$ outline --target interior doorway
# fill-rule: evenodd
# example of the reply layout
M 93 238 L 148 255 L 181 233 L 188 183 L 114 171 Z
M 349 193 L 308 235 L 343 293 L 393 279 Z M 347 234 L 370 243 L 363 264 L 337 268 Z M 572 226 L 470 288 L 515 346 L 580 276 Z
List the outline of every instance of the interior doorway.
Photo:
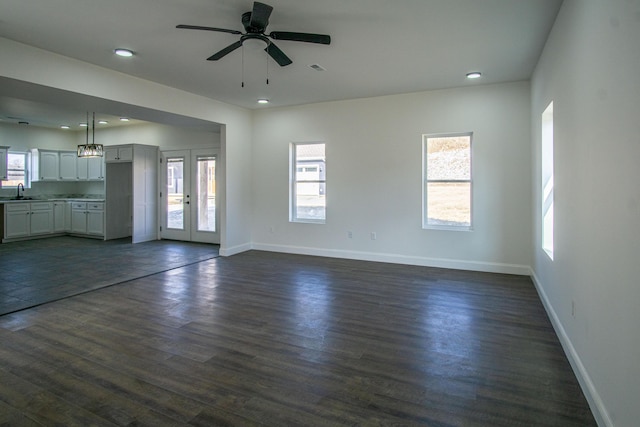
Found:
M 216 163 L 218 155 L 218 149 L 206 149 L 165 151 L 161 153 L 162 163 L 161 217 L 162 217 L 161 238 L 166 239 L 219 244 L 219 223 L 218 204 L 216 198 Z

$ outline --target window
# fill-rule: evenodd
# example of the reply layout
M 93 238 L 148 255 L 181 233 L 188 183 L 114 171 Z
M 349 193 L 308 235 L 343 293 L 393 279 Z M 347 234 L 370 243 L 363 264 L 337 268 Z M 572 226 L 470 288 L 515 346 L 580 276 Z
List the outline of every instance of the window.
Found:
M 29 184 L 28 154 L 27 152 L 9 152 L 7 158 L 7 180 L 2 183 L 2 187 L 17 187 L 21 182 L 27 189 L 30 185 Z
M 326 218 L 326 168 L 325 143 L 291 143 L 290 164 L 290 221 L 297 222 L 303 222 L 324 223 Z
M 553 103 L 552 101 L 542 114 L 542 118 L 541 169 L 541 187 L 542 195 L 541 199 L 542 217 L 542 229 L 541 244 L 543 249 L 553 261 L 554 241 L 554 170 L 553 147 L 554 143 L 553 116 Z
M 438 228 L 464 230 L 470 230 L 472 225 L 471 216 L 472 185 L 471 174 L 471 147 L 472 133 L 440 135 L 423 135 L 423 228 Z

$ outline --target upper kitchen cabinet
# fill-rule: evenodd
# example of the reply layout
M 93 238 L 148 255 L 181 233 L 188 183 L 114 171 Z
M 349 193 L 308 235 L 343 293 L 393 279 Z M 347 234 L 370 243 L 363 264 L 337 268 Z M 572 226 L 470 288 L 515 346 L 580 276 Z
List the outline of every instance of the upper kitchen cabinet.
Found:
M 73 151 L 60 151 L 59 154 L 59 179 L 62 181 L 77 181 L 77 162 L 78 158 L 77 156 L 77 152 Z
M 104 157 L 106 163 L 123 162 L 133 162 L 133 145 L 124 145 L 122 146 L 113 146 L 104 148 Z
M 33 149 L 31 151 L 32 155 L 33 181 L 100 181 L 104 180 L 104 161 L 103 157 L 79 158 L 76 151 L 65 151 Z
M 31 150 L 32 156 L 32 181 L 58 181 L 60 176 L 59 163 L 59 152 L 57 151 L 34 149 Z
M 0 180 L 8 180 L 7 165 L 7 161 L 8 151 L 9 147 L 4 146 L 0 146 Z
M 77 181 L 100 181 L 104 180 L 104 164 L 103 157 L 82 157 L 77 159 Z

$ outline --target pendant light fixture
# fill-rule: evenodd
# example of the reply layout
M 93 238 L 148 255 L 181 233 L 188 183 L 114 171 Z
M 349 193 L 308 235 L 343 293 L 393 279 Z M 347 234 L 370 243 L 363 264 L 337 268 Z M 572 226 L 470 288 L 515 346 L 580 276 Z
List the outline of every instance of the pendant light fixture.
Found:
M 77 154 L 78 157 L 102 157 L 104 151 L 103 144 L 95 144 L 95 112 L 93 113 L 92 128 L 92 141 L 93 142 L 89 143 L 89 133 L 88 118 L 89 116 L 87 111 L 87 119 L 86 140 L 85 144 L 78 145 Z

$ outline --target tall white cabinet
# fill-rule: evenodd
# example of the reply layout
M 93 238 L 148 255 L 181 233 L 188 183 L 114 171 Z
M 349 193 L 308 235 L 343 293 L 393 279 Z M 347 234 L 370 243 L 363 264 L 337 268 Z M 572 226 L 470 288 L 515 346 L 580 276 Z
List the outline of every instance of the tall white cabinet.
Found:
M 138 144 L 123 145 L 105 147 L 105 240 L 127 237 L 131 236 L 134 243 L 158 239 L 158 182 L 158 147 Z

